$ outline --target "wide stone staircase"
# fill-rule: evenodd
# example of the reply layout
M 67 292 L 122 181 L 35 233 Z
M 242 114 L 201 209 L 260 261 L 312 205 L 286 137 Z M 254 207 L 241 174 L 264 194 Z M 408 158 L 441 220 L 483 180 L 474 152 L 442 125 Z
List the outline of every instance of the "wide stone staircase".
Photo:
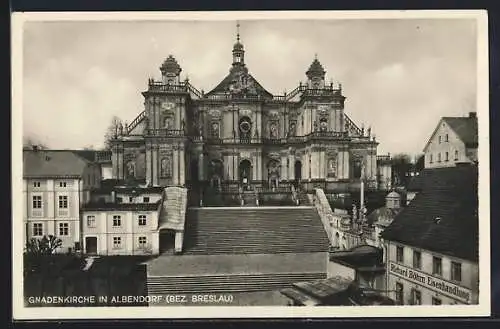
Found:
M 188 209 L 186 216 L 186 228 L 184 242 L 184 254 L 203 254 L 207 255 L 220 254 L 262 254 L 285 253 L 300 253 L 323 252 L 328 250 L 328 238 L 316 209 L 312 207 L 294 206 L 290 207 L 226 207 L 222 208 L 214 207 Z
M 168 277 L 164 276 L 160 277 L 148 277 L 147 284 L 149 294 L 192 294 L 216 292 L 243 292 L 266 291 L 277 290 L 288 287 L 294 282 L 309 281 L 326 278 L 326 273 L 268 273 L 264 274 L 244 274 L 189 276 Z

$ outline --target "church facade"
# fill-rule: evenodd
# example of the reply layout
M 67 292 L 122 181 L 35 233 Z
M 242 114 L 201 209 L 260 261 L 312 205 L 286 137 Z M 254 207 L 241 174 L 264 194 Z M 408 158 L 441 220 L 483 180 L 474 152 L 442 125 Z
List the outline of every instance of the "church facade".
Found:
M 134 179 L 143 181 L 150 186 L 194 186 L 206 184 L 217 187 L 228 185 L 234 186 L 272 188 L 295 185 L 309 188 L 320 187 L 328 191 L 352 190 L 358 186 L 362 177 L 367 188 L 377 189 L 382 185 L 387 188 L 387 182 L 381 182 L 386 171 L 377 164 L 377 142 L 369 130 L 360 129 L 344 112 L 344 101 L 341 84 L 325 83 L 325 70 L 316 57 L 306 72 L 307 82 L 301 84 L 291 92 L 281 95 L 274 95 L 267 91 L 251 74 L 245 63 L 245 51 L 238 35 L 232 51 L 233 60 L 228 74 L 214 89 L 207 93 L 198 90 L 187 80 L 181 80 L 180 75 L 182 68 L 171 54 L 160 66 L 161 80 L 149 79 L 147 90 L 142 93 L 144 97 L 144 109 L 131 123 L 117 129 L 112 150 L 112 162 L 113 178 L 121 180 Z

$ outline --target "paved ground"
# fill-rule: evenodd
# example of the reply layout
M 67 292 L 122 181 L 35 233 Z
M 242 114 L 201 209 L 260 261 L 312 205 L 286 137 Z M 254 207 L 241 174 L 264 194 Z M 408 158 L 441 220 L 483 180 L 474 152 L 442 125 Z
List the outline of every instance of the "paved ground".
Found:
M 285 253 L 283 254 L 265 254 L 231 255 L 194 255 L 160 256 L 147 262 L 147 266 L 148 276 L 191 276 L 226 274 L 250 274 L 285 273 L 297 272 L 310 273 L 326 272 L 326 257 L 325 253 L 317 253 L 289 254 Z

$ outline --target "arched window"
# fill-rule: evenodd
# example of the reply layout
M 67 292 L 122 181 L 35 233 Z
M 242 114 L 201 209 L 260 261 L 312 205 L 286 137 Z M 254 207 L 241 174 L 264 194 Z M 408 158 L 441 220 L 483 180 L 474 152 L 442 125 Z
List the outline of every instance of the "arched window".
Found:
M 459 154 L 458 150 L 455 150 L 455 154 L 454 159 L 456 162 L 459 158 Z
M 438 153 L 438 162 L 441 162 L 441 153 Z

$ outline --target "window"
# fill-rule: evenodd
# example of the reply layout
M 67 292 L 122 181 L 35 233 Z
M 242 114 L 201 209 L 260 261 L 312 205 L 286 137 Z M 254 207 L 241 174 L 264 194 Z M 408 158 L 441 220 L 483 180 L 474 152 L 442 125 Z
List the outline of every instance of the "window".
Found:
M 449 161 L 449 153 L 447 152 L 445 152 L 445 161 Z
M 116 249 L 120 249 L 121 247 L 121 237 L 113 237 L 113 248 Z
M 432 163 L 433 163 L 433 156 L 431 153 L 430 156 L 429 162 Z
M 438 153 L 438 162 L 441 162 L 441 153 Z
M 454 159 L 456 162 L 459 158 L 459 154 L 458 150 L 455 150 L 455 154 Z
M 445 142 L 448 142 L 449 141 L 449 137 L 447 133 L 445 136 Z
M 67 183 L 65 182 L 59 182 L 59 187 L 66 187 L 67 185 Z
M 66 209 L 68 208 L 68 197 L 66 196 L 59 196 L 59 203 L 58 201 L 59 208 Z
M 138 218 L 138 222 L 139 226 L 145 226 L 147 222 L 146 217 L 146 215 L 139 215 Z
M 404 248 L 401 246 L 397 246 L 396 249 L 396 258 L 397 262 L 403 263 L 404 261 Z
M 143 197 L 143 203 L 149 203 L 150 202 L 150 198 L 148 197 Z
M 68 236 L 69 234 L 69 224 L 67 223 L 59 223 L 59 236 Z
M 442 303 L 443 302 L 439 299 L 435 297 L 432 297 L 432 305 L 441 305 Z
M 412 305 L 420 305 L 422 304 L 421 297 L 421 293 L 420 291 L 416 289 L 412 289 Z
M 133 203 L 133 197 L 129 197 L 129 203 Z
M 439 144 L 443 143 L 442 142 L 442 136 L 439 136 L 438 141 L 439 139 Z
M 33 182 L 33 187 L 38 188 L 39 188 L 41 184 L 39 183 L 41 182 Z
M 144 236 L 142 236 L 138 238 L 138 242 L 140 246 L 142 246 L 146 245 L 147 241 L 147 238 Z
M 113 216 L 113 225 L 114 227 L 118 227 L 121 226 L 121 216 L 117 215 Z
M 87 217 L 87 227 L 91 227 L 92 228 L 96 227 L 96 221 L 95 216 L 91 215 L 90 215 L 88 216 Z
M 451 280 L 459 282 L 461 281 L 461 273 L 462 275 L 461 263 L 455 262 L 451 262 Z
M 33 236 L 42 236 L 43 234 L 43 224 L 41 223 L 33 223 Z
M 402 283 L 397 282 L 396 285 L 396 304 L 399 305 L 404 305 L 404 299 L 403 301 L 404 295 L 404 287 Z
M 123 201 L 122 197 L 117 197 L 116 200 L 117 203 L 122 203 Z
M 413 253 L 413 268 L 418 269 L 422 268 L 421 267 L 421 252 L 419 251 L 414 250 Z
M 442 259 L 434 256 L 433 259 L 433 270 L 432 272 L 433 274 L 441 276 L 442 274 Z
M 39 195 L 35 196 L 33 196 L 32 199 L 33 199 L 32 206 L 33 209 L 41 209 L 42 207 L 42 197 Z

